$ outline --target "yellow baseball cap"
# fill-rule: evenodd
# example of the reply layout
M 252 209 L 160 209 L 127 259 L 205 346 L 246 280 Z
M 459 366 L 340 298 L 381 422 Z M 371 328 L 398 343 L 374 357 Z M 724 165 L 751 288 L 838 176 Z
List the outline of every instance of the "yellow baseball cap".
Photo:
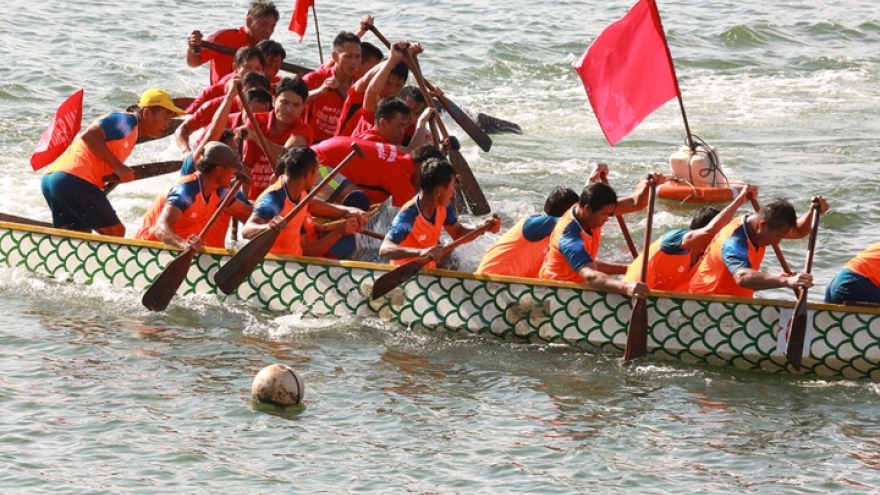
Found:
M 142 95 L 139 101 L 138 106 L 142 108 L 153 107 L 161 107 L 170 111 L 179 116 L 184 114 L 185 111 L 177 107 L 174 103 L 169 93 L 161 89 L 152 88 L 145 91 Z

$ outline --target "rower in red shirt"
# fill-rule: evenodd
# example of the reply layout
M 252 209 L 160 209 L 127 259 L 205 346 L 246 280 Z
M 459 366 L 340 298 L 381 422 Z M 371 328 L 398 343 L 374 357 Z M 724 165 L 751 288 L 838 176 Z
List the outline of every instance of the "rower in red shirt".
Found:
M 245 25 L 237 29 L 226 29 L 218 31 L 207 37 L 208 41 L 226 46 L 236 50 L 245 46 L 256 46 L 260 41 L 271 38 L 280 16 L 276 7 L 272 1 L 254 0 L 250 5 L 247 15 Z M 210 84 L 216 84 L 224 76 L 233 71 L 233 57 L 206 49 L 201 50 L 202 33 L 196 30 L 189 35 L 186 56 L 187 64 L 191 67 L 197 67 L 210 61 Z
M 343 31 L 336 36 L 333 43 L 334 50 L 332 54 L 334 66 L 321 68 L 308 74 L 304 78 L 309 90 L 308 101 L 309 109 L 306 120 L 313 127 L 315 143 L 334 136 L 338 120 L 348 91 L 354 82 L 354 78 L 361 62 L 361 43 L 359 38 L 353 33 Z
M 296 145 L 307 146 L 311 144 L 313 137 L 311 128 L 300 120 L 304 107 L 304 102 L 308 95 L 308 91 L 304 81 L 297 76 L 283 78 L 276 89 L 276 94 L 273 100 L 273 111 L 254 115 L 271 149 L 267 151 L 277 156 L 287 148 Z M 250 174 L 252 179 L 248 192 L 248 199 L 256 199 L 271 183 L 272 176 L 275 172 L 253 132 L 249 132 L 244 151 L 244 163 L 251 167 Z M 248 122 L 247 126 L 253 130 L 254 122 Z

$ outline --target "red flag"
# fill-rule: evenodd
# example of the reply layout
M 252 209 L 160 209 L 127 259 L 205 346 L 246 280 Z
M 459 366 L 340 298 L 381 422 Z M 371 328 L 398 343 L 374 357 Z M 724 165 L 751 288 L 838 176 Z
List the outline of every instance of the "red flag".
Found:
M 648 115 L 680 93 L 655 0 L 640 0 L 623 18 L 605 29 L 586 51 L 576 65 L 576 69 L 582 80 L 592 107 L 606 138 L 612 146 L 628 134 Z
M 83 95 L 85 90 L 80 89 L 63 102 L 56 112 L 55 116 L 46 128 L 30 160 L 33 170 L 37 171 L 55 161 L 72 143 L 81 127 Z
M 308 9 L 314 5 L 314 0 L 296 0 L 294 8 L 289 26 L 289 30 L 299 35 L 300 38 L 299 42 L 301 43 L 307 27 L 307 23 Z

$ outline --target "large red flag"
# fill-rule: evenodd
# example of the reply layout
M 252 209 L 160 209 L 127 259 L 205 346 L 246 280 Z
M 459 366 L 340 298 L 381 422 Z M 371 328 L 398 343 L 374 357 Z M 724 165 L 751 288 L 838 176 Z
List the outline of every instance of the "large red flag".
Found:
M 289 26 L 289 30 L 299 35 L 300 39 L 299 42 L 301 43 L 307 27 L 308 9 L 314 5 L 314 0 L 296 0 L 294 8 Z
M 63 102 L 56 112 L 55 116 L 46 128 L 30 160 L 33 170 L 37 171 L 55 161 L 72 143 L 81 127 L 83 95 L 85 90 L 80 89 Z
M 576 65 L 576 69 L 582 80 L 592 107 L 606 138 L 612 146 L 628 134 L 648 115 L 680 93 L 656 5 L 654 0 L 640 0 L 623 18 L 605 29 L 586 51 Z

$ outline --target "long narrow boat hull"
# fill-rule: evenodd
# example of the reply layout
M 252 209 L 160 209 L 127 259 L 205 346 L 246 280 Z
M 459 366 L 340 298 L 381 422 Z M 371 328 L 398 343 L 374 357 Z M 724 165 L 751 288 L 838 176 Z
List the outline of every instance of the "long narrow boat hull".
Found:
M 393 267 L 389 265 L 358 262 L 338 262 L 309 258 L 268 257 L 232 296 L 274 311 L 298 311 L 317 316 L 351 316 L 376 317 L 417 329 L 462 331 L 530 342 L 558 343 L 623 354 L 631 302 L 622 296 L 587 289 L 575 284 L 472 275 L 440 270 L 425 270 L 398 289 L 372 302 L 369 296 L 374 280 Z M 772 372 L 794 372 L 776 345 L 780 317 L 792 313 L 794 302 L 656 293 L 648 302 L 649 329 L 648 354 L 656 358 Z M 38 274 L 83 283 L 105 282 L 121 288 L 145 289 L 179 252 L 165 249 L 161 244 L 0 222 L 0 264 L 23 269 Z M 880 309 L 810 304 L 811 323 L 801 372 L 826 377 L 880 380 Z M 211 282 L 213 274 L 232 253 L 214 249 L 198 254 L 178 295 L 205 294 L 224 297 Z

